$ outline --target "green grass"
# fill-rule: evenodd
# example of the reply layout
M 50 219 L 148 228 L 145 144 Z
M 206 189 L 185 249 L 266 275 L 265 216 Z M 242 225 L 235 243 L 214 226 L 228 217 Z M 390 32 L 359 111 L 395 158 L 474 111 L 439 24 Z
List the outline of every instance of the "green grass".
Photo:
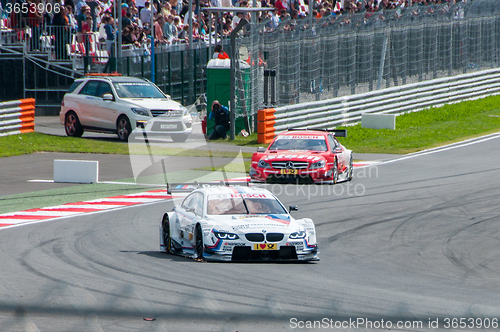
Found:
M 495 132 L 500 131 L 500 96 L 493 96 L 482 99 L 464 102 L 402 115 L 396 117 L 396 130 L 381 129 L 381 130 L 362 128 L 360 124 L 353 126 L 345 127 L 348 132 L 348 138 L 338 138 L 344 146 L 358 153 L 375 153 L 406 154 L 455 142 Z M 237 145 L 260 146 L 256 142 L 256 136 L 251 136 L 247 138 L 240 137 L 234 141 Z
M 25 154 L 29 154 L 37 152 L 89 153 L 104 154 L 121 154 L 125 155 L 132 154 L 141 154 L 145 155 L 152 153 L 156 155 L 194 157 L 222 157 L 233 158 L 237 156 L 238 152 L 220 151 L 212 151 L 196 149 L 186 149 L 178 147 L 167 147 L 153 144 L 149 150 L 144 144 L 134 143 L 129 145 L 124 143 L 103 140 L 83 138 L 64 137 L 49 135 L 38 133 L 28 133 L 24 134 L 0 137 L 0 157 L 6 157 Z M 252 153 L 243 153 L 243 158 L 251 158 Z
M 339 139 L 345 146 L 358 153 L 385 153 L 402 154 L 414 152 L 498 131 L 500 130 L 500 96 L 493 96 L 474 101 L 469 101 L 402 115 L 396 118 L 396 130 L 379 130 L 363 128 L 359 125 L 348 127 L 348 137 Z M 113 142 L 104 140 L 61 137 L 36 133 L 0 137 L 0 157 L 4 157 L 39 152 L 92 153 L 115 154 L 129 154 L 129 145 L 118 142 Z M 175 148 L 152 145 L 151 152 L 160 155 L 195 156 L 206 157 L 210 156 L 233 158 L 237 155 L 233 152 Z M 263 144 L 257 144 L 257 133 L 247 137 L 237 136 L 234 141 L 220 140 L 216 143 L 232 144 L 243 146 L 258 146 Z M 144 145 L 132 144 L 131 154 L 149 154 L 150 152 Z M 243 158 L 251 158 L 252 153 L 243 153 Z
M 258 147 L 264 145 L 257 142 L 257 133 L 253 133 L 247 137 L 236 135 L 234 140 L 232 141 L 226 139 L 226 140 L 215 140 L 212 142 L 227 144 L 231 144 L 241 146 Z
M 225 169 L 223 170 L 227 172 L 231 172 L 248 173 L 251 165 L 251 161 L 245 161 L 242 163 L 232 163 L 225 165 L 218 166 L 212 167 L 200 167 L 196 168 L 196 170 L 215 171 Z
M 338 138 L 348 148 L 359 153 L 384 153 L 403 154 L 415 152 L 491 133 L 500 131 L 500 96 L 494 96 L 479 100 L 464 102 L 407 114 L 396 117 L 396 130 L 383 129 L 379 130 L 363 128 L 359 125 L 348 127 L 348 138 Z
M 56 206 L 63 204 L 82 201 L 90 200 L 99 198 L 116 196 L 152 190 L 160 188 L 164 190 L 164 186 L 156 188 L 148 186 L 101 184 L 95 184 L 77 185 L 61 188 L 4 196 L 0 196 L 0 214 L 5 213 L 29 209 Z

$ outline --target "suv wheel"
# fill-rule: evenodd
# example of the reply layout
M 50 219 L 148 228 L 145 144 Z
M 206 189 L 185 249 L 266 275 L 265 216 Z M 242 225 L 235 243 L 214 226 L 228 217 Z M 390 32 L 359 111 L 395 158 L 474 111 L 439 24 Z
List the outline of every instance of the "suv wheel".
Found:
M 65 131 L 67 136 L 76 137 L 80 137 L 82 136 L 84 131 L 81 125 L 77 115 L 73 112 L 68 112 L 65 116 Z
M 132 130 L 131 127 L 130 122 L 127 116 L 122 115 L 118 118 L 117 125 L 117 133 L 120 140 L 124 142 L 128 141 L 129 135 L 130 135 Z

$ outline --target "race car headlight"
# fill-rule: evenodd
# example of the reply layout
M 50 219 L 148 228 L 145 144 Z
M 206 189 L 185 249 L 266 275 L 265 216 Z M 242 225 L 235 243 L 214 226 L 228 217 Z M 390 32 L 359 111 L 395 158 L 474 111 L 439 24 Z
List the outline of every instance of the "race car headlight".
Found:
M 131 109 L 135 114 L 145 116 L 149 116 L 149 112 L 145 109 L 139 108 L 131 108 Z
M 298 231 L 300 232 L 295 232 L 290 234 L 289 238 L 292 239 L 302 239 L 306 237 L 306 232 L 304 231 Z
M 234 240 L 239 239 L 238 235 L 233 233 L 219 232 L 214 232 L 215 236 L 219 239 L 224 240 Z
M 268 168 L 270 169 L 271 167 L 269 163 L 261 159 L 260 161 L 259 159 L 258 166 L 258 167 L 262 168 L 266 168 L 264 169 Z
M 311 163 L 310 169 L 317 169 L 324 168 L 326 164 L 325 160 L 321 160 L 316 162 L 312 164 Z

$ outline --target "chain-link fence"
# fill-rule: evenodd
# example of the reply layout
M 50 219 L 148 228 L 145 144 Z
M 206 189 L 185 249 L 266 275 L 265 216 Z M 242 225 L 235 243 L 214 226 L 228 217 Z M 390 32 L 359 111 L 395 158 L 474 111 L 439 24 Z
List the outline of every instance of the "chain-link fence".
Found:
M 315 20 L 312 29 L 307 25 L 308 19 L 290 20 L 271 32 L 265 24 L 249 25 L 244 36 L 236 41 L 237 52 L 242 60 L 252 64 L 246 75 L 240 74 L 236 78 L 245 81 L 236 83 L 236 88 L 249 90 L 251 98 L 248 107 L 252 114 L 261 108 L 271 105 L 271 98 L 264 100 L 263 88 L 264 68 L 275 72 L 276 101 L 272 106 L 282 106 L 327 99 L 444 77 L 448 77 L 483 69 L 499 67 L 500 19 L 500 6 L 496 0 L 482 0 L 464 3 L 421 6 L 415 5 L 411 8 L 351 14 Z M 237 108 L 237 114 L 242 114 L 242 110 Z

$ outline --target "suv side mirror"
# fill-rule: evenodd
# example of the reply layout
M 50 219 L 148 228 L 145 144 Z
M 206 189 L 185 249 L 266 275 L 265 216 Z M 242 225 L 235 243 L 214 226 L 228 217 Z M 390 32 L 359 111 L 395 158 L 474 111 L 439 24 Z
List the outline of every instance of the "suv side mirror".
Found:
M 298 206 L 296 205 L 292 206 L 289 206 L 289 212 L 294 211 L 298 211 Z
M 258 147 L 257 150 L 258 153 L 262 153 L 266 151 L 266 148 L 262 147 Z
M 113 101 L 113 95 L 108 93 L 106 94 L 104 94 L 102 98 L 103 98 L 104 101 Z

